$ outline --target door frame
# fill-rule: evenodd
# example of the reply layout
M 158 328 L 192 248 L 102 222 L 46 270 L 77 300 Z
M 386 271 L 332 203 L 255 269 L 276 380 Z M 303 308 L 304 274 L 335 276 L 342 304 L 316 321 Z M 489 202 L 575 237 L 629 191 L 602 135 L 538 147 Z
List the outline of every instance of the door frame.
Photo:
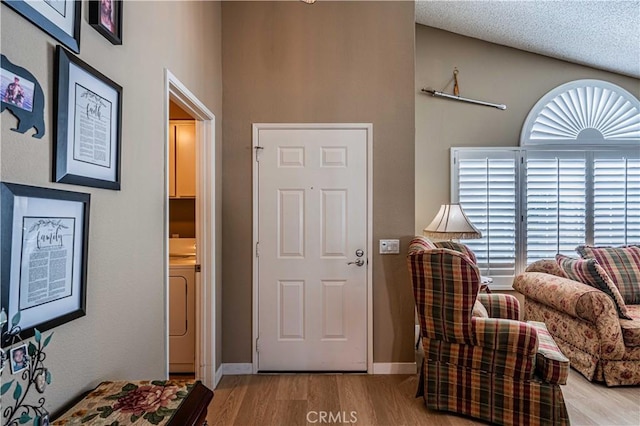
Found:
M 169 238 L 169 136 L 168 132 L 169 114 L 169 100 L 173 101 L 194 118 L 196 126 L 196 226 L 197 262 L 201 267 L 201 272 L 196 274 L 196 323 L 195 376 L 206 386 L 212 389 L 217 385 L 216 376 L 216 269 L 216 184 L 215 155 L 216 151 L 215 124 L 215 115 L 169 70 L 165 68 L 164 112 L 165 156 L 165 174 L 164 190 L 165 194 L 163 251 L 164 255 L 165 335 L 166 378 L 169 374 Z
M 372 123 L 254 123 L 252 137 L 253 183 L 253 247 L 252 289 L 253 299 L 252 355 L 252 370 L 255 375 L 258 371 L 258 360 L 257 345 L 259 325 L 258 316 L 259 305 L 258 294 L 259 273 L 256 249 L 258 241 L 259 197 L 259 165 L 257 159 L 259 130 L 264 129 L 280 129 L 284 130 L 303 129 L 307 130 L 346 129 L 364 129 L 367 133 L 367 177 L 367 239 L 366 243 L 367 251 L 367 319 L 367 374 L 373 374 L 373 299 L 372 295 L 373 271 L 373 219 L 372 215 L 373 209 L 373 127 Z

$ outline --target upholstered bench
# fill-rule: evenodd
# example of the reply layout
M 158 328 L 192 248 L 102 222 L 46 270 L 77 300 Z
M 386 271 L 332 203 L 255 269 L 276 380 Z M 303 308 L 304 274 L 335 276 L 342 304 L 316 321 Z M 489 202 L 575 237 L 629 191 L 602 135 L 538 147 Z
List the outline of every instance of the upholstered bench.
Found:
M 207 408 L 213 396 L 213 392 L 197 381 L 175 380 L 158 380 L 156 381 L 126 381 L 104 382 L 63 409 L 60 414 L 53 417 L 53 425 L 109 425 L 116 424 L 120 426 L 134 425 L 141 426 L 147 425 L 166 426 L 197 426 L 206 425 Z
M 536 357 L 536 373 L 545 381 L 551 383 L 565 385 L 567 380 L 570 364 L 568 358 L 564 355 L 556 344 L 553 338 L 547 329 L 545 323 L 541 322 L 529 321 L 527 322 L 536 329 L 538 337 L 538 349 Z

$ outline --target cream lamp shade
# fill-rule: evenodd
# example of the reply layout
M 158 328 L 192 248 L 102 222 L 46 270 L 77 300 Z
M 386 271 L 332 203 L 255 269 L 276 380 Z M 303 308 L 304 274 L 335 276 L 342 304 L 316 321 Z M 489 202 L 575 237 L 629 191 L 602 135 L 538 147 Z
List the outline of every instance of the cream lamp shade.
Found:
M 445 240 L 458 239 L 475 239 L 483 237 L 481 233 L 470 221 L 458 203 L 446 204 L 441 205 L 440 210 L 432 221 L 423 231 L 423 235 L 430 238 Z

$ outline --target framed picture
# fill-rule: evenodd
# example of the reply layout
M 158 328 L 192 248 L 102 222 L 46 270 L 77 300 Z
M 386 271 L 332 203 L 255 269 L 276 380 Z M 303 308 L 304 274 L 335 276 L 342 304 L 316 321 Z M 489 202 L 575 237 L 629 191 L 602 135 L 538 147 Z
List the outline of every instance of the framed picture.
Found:
M 44 331 L 86 315 L 86 279 L 90 198 L 89 194 L 0 182 L 1 219 L 0 224 L 1 270 L 0 274 L 1 284 L 0 301 L 10 321 L 3 326 L 2 334 L 3 338 L 2 346 L 13 343 L 15 336 L 25 340 L 35 334 L 34 328 Z M 8 329 L 17 330 L 13 333 L 6 333 Z
M 122 45 L 122 18 L 123 0 L 89 0 L 89 22 L 94 28 L 114 45 Z
M 7 5 L 38 27 L 59 41 L 75 53 L 80 53 L 81 4 L 81 0 L 1 0 Z
M 23 344 L 10 349 L 10 357 L 11 373 L 16 374 L 26 369 L 29 365 L 29 359 L 27 351 L 27 344 Z
M 21 133 L 26 133 L 32 126 L 37 132 L 32 136 L 41 139 L 45 132 L 44 116 L 43 112 L 44 108 L 44 97 L 43 90 L 33 74 L 26 69 L 14 64 L 3 54 L 0 57 L 0 98 L 1 104 L 0 113 L 7 109 L 19 120 L 17 126 L 11 130 Z
M 120 190 L 120 152 L 121 130 L 122 88 L 117 84 L 60 46 L 57 46 L 56 56 L 57 60 L 56 68 L 57 86 L 54 102 L 54 122 L 57 126 L 54 138 L 54 149 L 55 153 L 53 166 L 54 180 L 58 182 L 117 190 Z

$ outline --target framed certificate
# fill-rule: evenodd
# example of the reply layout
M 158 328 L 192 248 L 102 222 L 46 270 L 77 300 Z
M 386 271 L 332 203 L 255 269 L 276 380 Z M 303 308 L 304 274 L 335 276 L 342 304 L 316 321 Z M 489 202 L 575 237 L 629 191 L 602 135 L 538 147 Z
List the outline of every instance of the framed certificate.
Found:
M 54 180 L 58 182 L 117 190 L 120 190 L 120 154 L 122 102 L 122 88 L 117 84 L 60 46 L 57 46 L 56 56 L 57 60 L 57 90 L 54 102 L 55 108 L 54 116 L 57 127 L 55 134 Z
M 86 275 L 90 198 L 89 194 L 65 191 L 0 182 L 0 193 L 2 205 L 1 228 L 1 302 L 9 320 L 2 333 L 2 346 L 13 343 L 17 335 L 22 340 L 33 336 L 36 329 L 43 331 L 70 321 L 86 314 Z

